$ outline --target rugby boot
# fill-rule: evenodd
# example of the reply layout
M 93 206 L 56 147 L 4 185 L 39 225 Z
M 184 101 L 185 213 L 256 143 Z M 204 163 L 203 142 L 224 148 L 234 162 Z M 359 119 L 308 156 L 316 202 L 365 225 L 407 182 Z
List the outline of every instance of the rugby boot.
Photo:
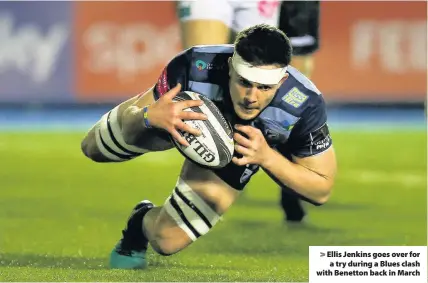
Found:
M 144 236 L 142 228 L 143 217 L 150 209 L 154 207 L 153 203 L 147 200 L 144 200 L 137 204 L 132 211 L 125 228 L 122 232 L 123 236 L 115 246 L 110 255 L 110 267 L 114 269 L 143 269 L 147 267 L 146 253 L 148 244 L 148 239 Z

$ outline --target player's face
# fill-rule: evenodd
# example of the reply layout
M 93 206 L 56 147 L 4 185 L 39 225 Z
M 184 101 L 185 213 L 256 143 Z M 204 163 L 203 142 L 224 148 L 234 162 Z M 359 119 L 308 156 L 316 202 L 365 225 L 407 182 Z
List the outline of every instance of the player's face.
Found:
M 231 98 L 235 112 L 242 120 L 250 120 L 255 118 L 272 100 L 277 90 L 289 75 L 287 74 L 278 84 L 272 85 L 264 85 L 249 81 L 242 77 L 234 71 L 232 64 L 229 64 L 229 70 L 230 80 L 229 85 Z M 279 68 L 276 66 L 272 65 L 270 66 L 263 66 L 259 67 L 268 69 Z

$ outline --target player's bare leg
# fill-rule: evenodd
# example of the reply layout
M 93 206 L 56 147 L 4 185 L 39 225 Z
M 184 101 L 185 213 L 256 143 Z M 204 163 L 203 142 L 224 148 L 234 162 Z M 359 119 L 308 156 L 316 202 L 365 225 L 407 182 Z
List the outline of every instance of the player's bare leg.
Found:
M 148 201 L 141 203 L 139 209 L 130 216 L 123 237 L 112 252 L 110 261 L 111 267 L 125 269 L 145 268 L 147 264 L 145 256 L 148 244 L 158 253 L 162 255 L 171 255 L 180 251 L 208 232 L 239 196 L 240 192 L 233 189 L 225 183 L 210 170 L 204 169 L 186 160 L 176 187 L 173 193 L 162 207 L 155 207 Z
M 311 78 L 314 68 L 314 60 L 312 55 L 307 55 L 305 56 L 293 56 L 290 64 L 304 74 L 306 77 Z
M 230 37 L 230 29 L 226 24 L 221 21 L 215 20 L 207 20 L 192 20 L 186 21 L 181 23 L 183 49 L 187 49 L 195 45 L 225 44 L 229 43 Z

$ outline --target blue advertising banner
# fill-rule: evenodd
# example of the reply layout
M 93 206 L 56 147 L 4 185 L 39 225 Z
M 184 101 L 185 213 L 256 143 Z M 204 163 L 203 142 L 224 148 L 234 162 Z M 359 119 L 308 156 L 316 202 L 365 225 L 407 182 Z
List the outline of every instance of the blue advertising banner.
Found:
M 72 49 L 70 45 L 72 34 L 72 2 L 32 2 L 0 2 L 0 102 L 63 102 L 73 100 L 72 93 Z

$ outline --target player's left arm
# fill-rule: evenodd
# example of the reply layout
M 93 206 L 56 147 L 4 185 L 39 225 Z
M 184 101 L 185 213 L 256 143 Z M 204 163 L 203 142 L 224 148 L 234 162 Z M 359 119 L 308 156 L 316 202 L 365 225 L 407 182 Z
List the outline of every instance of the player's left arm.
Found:
M 273 179 L 291 189 L 296 193 L 314 204 L 320 205 L 326 202 L 329 198 L 334 184 L 337 167 L 335 151 L 331 144 L 326 150 L 318 154 L 306 157 L 299 157 L 292 155 L 292 162 L 285 158 L 280 152 L 273 150 L 269 150 L 267 156 L 266 161 L 261 165 Z M 314 146 L 308 144 L 308 147 Z
M 247 137 L 235 132 L 236 147 L 236 151 L 242 154 L 242 158 L 234 158 L 233 162 L 239 165 L 254 164 L 260 165 L 274 180 L 282 185 L 292 189 L 295 193 L 314 204 L 324 204 L 328 199 L 333 187 L 337 169 L 336 156 L 332 145 L 332 141 L 326 121 L 326 116 L 324 104 L 321 97 L 320 98 L 322 103 L 309 108 L 305 112 L 302 117 L 292 130 L 287 146 L 287 150 L 292 153 L 292 161 L 288 160 L 281 152 L 283 148 L 274 149 L 269 146 L 260 130 L 250 126 L 238 126 L 237 130 L 243 132 Z

